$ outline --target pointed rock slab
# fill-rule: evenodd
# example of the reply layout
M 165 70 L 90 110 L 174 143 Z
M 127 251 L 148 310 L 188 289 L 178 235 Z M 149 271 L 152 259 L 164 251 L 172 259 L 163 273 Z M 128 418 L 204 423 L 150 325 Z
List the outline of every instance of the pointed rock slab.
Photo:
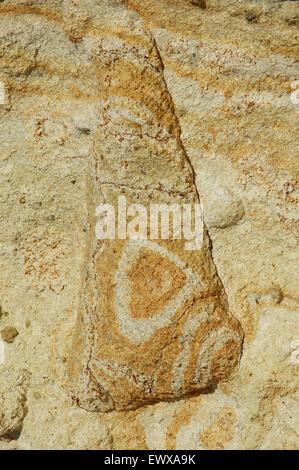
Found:
M 161 400 L 178 399 L 188 394 L 205 390 L 228 378 L 238 364 L 241 354 L 243 335 L 239 324 L 229 313 L 225 294 L 212 260 L 209 239 L 205 230 L 201 250 L 185 251 L 185 240 L 97 240 L 95 235 L 96 207 L 103 202 L 117 206 L 117 196 L 126 195 L 128 204 L 141 203 L 147 208 L 153 203 L 183 204 L 198 203 L 192 172 L 180 140 L 180 132 L 172 103 L 163 78 L 163 67 L 152 37 L 137 24 L 132 31 L 119 24 L 111 31 L 104 27 L 89 33 L 88 40 L 96 62 L 103 87 L 98 91 L 102 100 L 97 137 L 90 166 L 87 198 L 90 224 L 86 261 L 82 283 L 81 301 L 69 370 L 71 395 L 76 403 L 87 410 L 109 411 L 115 409 L 124 410 Z

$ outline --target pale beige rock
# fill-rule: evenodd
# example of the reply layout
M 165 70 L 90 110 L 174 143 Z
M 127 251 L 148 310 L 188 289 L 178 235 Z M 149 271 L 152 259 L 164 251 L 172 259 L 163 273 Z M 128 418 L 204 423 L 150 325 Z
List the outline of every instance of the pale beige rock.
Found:
M 298 160 L 299 108 L 292 99 L 294 81 L 299 79 L 298 56 L 298 2 L 209 0 L 206 9 L 197 8 L 188 0 L 101 0 L 76 0 L 60 2 L 54 0 L 6 1 L 0 3 L 0 78 L 5 84 L 5 102 L 0 107 L 1 150 L 0 155 L 0 301 L 1 309 L 0 329 L 13 325 L 19 333 L 13 344 L 0 343 L 0 361 L 5 360 L 4 370 L 13 370 L 13 389 L 0 369 L 0 428 L 11 440 L 0 440 L 0 448 L 40 449 L 139 449 L 230 448 L 243 449 L 298 449 L 298 284 Z M 162 107 L 157 121 L 167 127 L 163 116 L 176 116 L 176 130 L 196 176 L 196 188 L 204 208 L 207 230 L 212 243 L 211 253 L 221 284 L 221 298 L 227 298 L 226 310 L 239 321 L 245 334 L 244 347 L 239 369 L 211 393 L 143 406 L 134 411 L 87 412 L 69 400 L 68 369 L 82 290 L 82 275 L 90 258 L 88 248 L 91 226 L 91 184 L 95 175 L 91 172 L 95 154 L 100 154 L 99 136 L 104 117 L 112 132 L 104 147 L 111 180 L 118 184 L 134 177 L 136 167 L 126 168 L 125 157 L 120 173 L 117 166 L 121 154 L 107 153 L 119 145 L 112 134 L 146 116 L 152 142 L 158 144 L 158 132 L 141 101 L 128 115 L 128 97 L 120 98 L 118 90 L 133 78 L 125 75 L 111 83 L 115 107 L 104 109 L 105 68 L 116 67 L 126 56 L 129 63 L 148 50 L 149 38 L 133 52 L 133 30 L 153 39 L 163 65 L 164 94 L 155 96 L 157 114 L 166 94 L 175 105 L 170 111 Z M 143 188 L 147 183 L 145 172 L 170 189 L 176 184 L 181 190 L 185 184 L 177 169 L 166 174 L 163 165 L 152 168 L 146 158 L 138 175 Z M 18 384 L 18 370 L 30 371 L 30 385 Z M 107 183 L 103 195 L 113 199 L 116 187 Z M 136 147 L 131 156 L 142 159 L 143 151 Z M 254 11 L 257 20 L 248 21 L 248 11 Z M 114 38 L 120 24 L 123 38 Z M 142 197 L 153 195 L 147 188 Z M 127 188 L 124 194 L 136 198 Z M 129 39 L 131 47 L 124 46 Z
M 26 406 L 26 396 L 29 383 L 30 375 L 27 370 L 15 370 L 7 369 L 3 366 L 0 366 L 0 439 L 9 440 L 16 438 L 17 434 L 21 432 L 23 421 L 27 411 Z
M 1 331 L 1 337 L 4 342 L 8 343 L 12 343 L 17 336 L 18 336 L 18 332 L 14 327 L 8 326 Z
M 228 189 L 224 187 L 214 187 L 216 188 L 211 188 L 205 199 L 206 202 L 204 211 L 205 215 L 205 220 L 208 226 L 208 227 L 219 228 L 226 228 L 236 224 L 240 220 L 241 220 L 244 214 L 244 210 L 242 202 L 234 197 Z

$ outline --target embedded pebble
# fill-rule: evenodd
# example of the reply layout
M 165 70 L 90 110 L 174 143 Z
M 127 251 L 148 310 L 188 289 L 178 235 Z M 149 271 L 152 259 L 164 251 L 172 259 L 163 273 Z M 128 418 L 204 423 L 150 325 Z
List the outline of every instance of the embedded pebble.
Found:
M 242 201 L 235 198 L 229 190 L 223 187 L 219 187 L 203 197 L 203 205 L 205 221 L 208 227 L 220 228 L 223 229 L 234 225 L 244 216 L 244 209 Z
M 26 370 L 18 370 L 6 369 L 3 365 L 0 369 L 0 438 L 10 440 L 16 439 L 16 434 L 21 432 L 23 420 L 27 413 L 26 402 L 27 390 L 29 385 L 30 373 Z

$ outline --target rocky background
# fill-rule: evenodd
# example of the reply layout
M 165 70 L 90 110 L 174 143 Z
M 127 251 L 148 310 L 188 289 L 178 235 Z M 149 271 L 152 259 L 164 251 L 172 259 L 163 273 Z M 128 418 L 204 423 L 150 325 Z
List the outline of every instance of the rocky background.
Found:
M 0 449 L 298 449 L 298 382 L 299 338 L 296 333 L 298 306 L 298 140 L 299 108 L 294 81 L 299 79 L 299 1 L 265 1 L 113 0 L 1 0 L 0 5 L 0 79 L 4 84 L 4 103 L 0 104 L 1 168 L 0 262 Z M 112 199 L 117 192 L 112 187 L 113 176 L 125 195 L 132 196 L 124 184 L 136 171 L 124 160 L 119 139 L 124 129 L 135 129 L 134 139 L 147 124 L 151 131 L 149 147 L 162 146 L 161 155 L 179 148 L 193 177 L 193 189 L 203 205 L 206 230 L 205 259 L 209 259 L 208 284 L 215 283 L 222 308 L 228 309 L 244 342 L 237 366 L 210 390 L 172 399 L 157 394 L 157 403 L 137 402 L 128 410 L 91 411 L 79 406 L 70 393 L 70 381 L 83 284 L 90 244 L 91 223 L 91 177 L 97 177 L 93 165 L 103 149 L 111 160 L 106 167 L 111 173 L 105 188 Z M 160 174 L 163 189 L 186 184 L 185 167 L 168 173 L 164 162 Z M 146 167 L 141 191 L 144 197 L 158 193 L 159 167 L 155 169 L 147 188 Z M 103 146 L 103 130 L 107 126 L 110 141 Z M 125 64 L 138 61 L 138 73 Z M 108 92 L 114 107 L 106 108 Z M 140 155 L 137 145 L 132 159 Z M 102 278 L 110 271 L 103 269 Z

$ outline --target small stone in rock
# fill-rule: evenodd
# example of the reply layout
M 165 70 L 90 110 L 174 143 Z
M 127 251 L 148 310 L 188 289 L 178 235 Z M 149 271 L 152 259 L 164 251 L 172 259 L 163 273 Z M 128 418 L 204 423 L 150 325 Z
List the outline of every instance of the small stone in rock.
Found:
M 3 341 L 7 343 L 12 343 L 18 334 L 19 334 L 15 327 L 7 326 L 1 332 L 1 336 Z

